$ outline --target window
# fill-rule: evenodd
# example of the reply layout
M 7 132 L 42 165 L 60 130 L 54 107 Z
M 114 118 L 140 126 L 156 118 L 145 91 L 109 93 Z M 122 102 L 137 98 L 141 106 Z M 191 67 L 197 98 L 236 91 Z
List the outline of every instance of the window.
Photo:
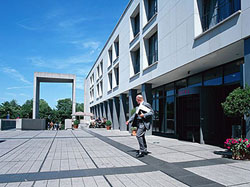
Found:
M 112 71 L 108 73 L 109 86 L 109 90 L 113 89 L 112 88 Z
M 239 0 L 203 0 L 202 3 L 202 25 L 203 31 L 205 31 L 217 24 L 231 15 L 237 11 L 241 9 L 241 1 Z
M 224 83 L 226 84 L 235 82 L 239 82 L 240 80 L 240 63 L 241 65 L 240 61 L 236 61 L 238 62 L 231 63 L 224 66 Z
M 134 74 L 138 74 L 136 73 L 140 72 L 140 48 L 135 51 L 132 51 L 131 54 L 132 62 L 134 73 Z
M 97 85 L 97 97 L 101 96 L 100 95 L 100 87 L 98 83 Z
M 109 65 L 111 65 L 113 61 L 112 50 L 112 45 L 108 51 L 109 57 Z
M 114 45 L 116 58 L 120 57 L 119 56 L 119 37 L 115 40 Z
M 148 39 L 148 65 L 154 64 L 153 63 L 158 61 L 158 41 L 157 32 L 154 34 Z
M 115 83 L 117 87 L 119 84 L 119 66 L 115 67 L 114 69 Z
M 173 83 L 166 86 L 166 111 L 166 133 L 169 134 L 174 134 L 175 132 L 175 104 L 174 85 Z
M 97 69 L 97 78 L 101 77 L 100 76 L 100 69 L 98 64 Z
M 188 78 L 188 87 L 193 87 L 202 86 L 202 75 L 200 74 L 196 75 L 195 75 Z
M 139 32 L 140 30 L 140 16 L 138 11 L 138 14 L 134 17 L 131 18 L 132 27 L 133 33 L 134 38 Z
M 147 0 L 147 3 L 146 1 L 145 6 L 147 6 L 146 12 L 148 21 L 157 13 L 157 0 Z
M 205 86 L 212 85 L 221 85 L 222 83 L 222 67 L 218 67 L 220 68 L 213 69 L 208 71 L 204 73 L 204 84 Z
M 103 94 L 103 81 L 101 81 L 100 84 L 100 96 L 104 95 Z
M 103 61 L 101 61 L 100 64 L 100 73 L 101 71 L 100 76 L 104 75 L 103 74 Z
M 93 73 L 90 77 L 90 86 L 93 86 L 94 84 L 94 75 Z

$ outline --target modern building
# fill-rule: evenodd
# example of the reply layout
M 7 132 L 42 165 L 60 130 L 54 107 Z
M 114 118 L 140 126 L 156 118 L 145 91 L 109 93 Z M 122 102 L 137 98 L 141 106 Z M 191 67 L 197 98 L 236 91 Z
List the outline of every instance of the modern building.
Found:
M 222 110 L 221 104 L 225 99 L 229 92 L 238 87 L 250 83 L 250 0 L 131 0 L 126 8 L 85 80 L 85 111 L 92 112 L 98 117 L 105 117 L 112 121 L 112 129 L 128 130 L 125 122 L 129 117 L 129 113 L 136 105 L 135 98 L 137 93 L 141 93 L 147 102 L 151 103 L 155 112 L 152 129 L 149 133 L 208 144 L 221 144 L 224 140 L 232 135 L 232 126 L 240 124 L 239 119 L 226 117 Z M 244 133 L 250 138 L 249 121 L 244 129 Z

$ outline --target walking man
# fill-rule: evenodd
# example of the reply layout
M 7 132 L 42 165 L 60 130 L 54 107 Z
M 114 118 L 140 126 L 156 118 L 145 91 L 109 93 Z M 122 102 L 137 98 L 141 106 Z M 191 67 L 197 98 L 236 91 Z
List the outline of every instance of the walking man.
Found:
M 141 95 L 137 95 L 136 100 L 139 105 L 140 106 L 136 107 L 136 111 L 130 118 L 126 123 L 126 125 L 127 125 L 132 122 L 133 122 L 134 126 L 137 126 L 137 132 L 136 136 L 139 144 L 139 151 L 136 156 L 138 159 L 138 157 L 142 157 L 148 153 L 147 150 L 147 146 L 145 136 L 146 130 L 149 130 L 151 125 L 152 117 L 154 113 L 152 108 L 150 104 L 144 101 L 143 96 Z

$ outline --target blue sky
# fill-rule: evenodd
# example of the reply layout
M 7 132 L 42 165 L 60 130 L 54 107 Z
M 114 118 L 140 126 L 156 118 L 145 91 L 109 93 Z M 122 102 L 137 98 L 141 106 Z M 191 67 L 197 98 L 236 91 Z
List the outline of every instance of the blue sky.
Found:
M 82 103 L 84 96 L 83 84 L 84 79 L 97 58 L 104 45 L 129 1 L 130 0 L 6 0 L 2 0 L 0 8 L 0 103 L 14 99 L 21 105 L 28 99 L 33 99 L 33 80 L 34 72 L 40 72 L 63 73 L 76 74 L 77 78 L 77 83 L 76 98 L 77 102 Z M 40 97 L 46 100 L 51 107 L 55 107 L 58 99 L 71 98 L 72 93 L 71 88 L 71 84 L 57 83 L 41 83 Z

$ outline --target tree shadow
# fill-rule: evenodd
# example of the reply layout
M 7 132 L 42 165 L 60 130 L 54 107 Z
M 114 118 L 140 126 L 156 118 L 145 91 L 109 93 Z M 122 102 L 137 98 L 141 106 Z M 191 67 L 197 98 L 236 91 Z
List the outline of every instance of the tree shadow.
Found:
M 232 158 L 232 152 L 227 150 L 223 151 L 214 151 L 214 154 L 221 155 L 223 159 L 224 158 Z

